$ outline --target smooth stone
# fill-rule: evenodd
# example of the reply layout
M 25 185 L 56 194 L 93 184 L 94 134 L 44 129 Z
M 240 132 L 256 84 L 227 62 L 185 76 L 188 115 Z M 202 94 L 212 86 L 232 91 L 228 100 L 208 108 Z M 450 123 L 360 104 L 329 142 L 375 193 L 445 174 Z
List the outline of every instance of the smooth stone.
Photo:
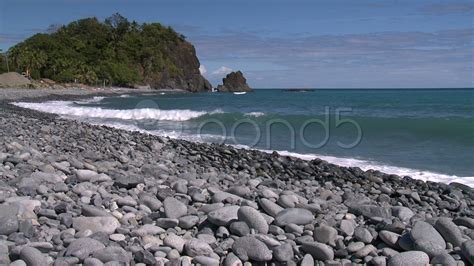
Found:
M 356 227 L 354 231 L 354 237 L 358 240 L 363 242 L 367 244 L 371 243 L 373 239 L 373 237 L 369 230 L 365 229 L 367 228 L 360 227 Z
M 400 235 L 386 230 L 383 230 L 379 232 L 379 236 L 382 241 L 390 247 L 397 249 L 398 247 L 397 243 L 399 238 L 400 238 Z
M 113 246 L 109 246 L 99 250 L 94 251 L 92 255 L 92 257 L 96 258 L 105 263 L 113 261 L 123 262 L 121 263 L 129 264 L 132 259 L 131 255 L 122 248 L 120 247 Z
M 164 245 L 168 246 L 174 249 L 178 250 L 179 253 L 182 253 L 184 249 L 184 245 L 186 244 L 186 241 L 181 237 L 174 234 L 169 234 L 171 235 L 166 236 L 163 241 Z
M 442 236 L 438 232 L 434 227 L 427 223 L 422 221 L 417 221 L 410 232 L 410 236 L 413 241 L 415 250 L 422 251 L 426 253 L 431 257 L 433 257 L 442 253 L 443 253 L 446 248 L 446 243 Z
M 284 208 L 273 202 L 267 199 L 263 198 L 264 199 L 260 199 L 259 203 L 263 210 L 269 215 L 273 217 L 276 217 L 278 213 L 285 209 Z
M 390 208 L 386 207 L 382 207 L 374 205 L 352 205 L 347 207 L 349 207 L 349 212 L 357 215 L 361 215 L 367 218 L 373 219 L 374 218 L 378 217 L 383 219 L 387 219 L 392 217 L 392 213 Z
M 336 237 L 337 239 L 338 234 L 337 230 L 334 228 L 326 225 L 322 225 L 314 229 L 314 231 L 313 236 L 315 241 L 326 244 L 334 244 Z
M 225 258 L 223 266 L 241 266 L 243 265 L 241 260 L 233 253 L 232 252 L 228 254 L 227 254 L 226 258 Z
M 90 170 L 76 170 L 76 176 L 79 181 L 83 182 L 90 181 L 94 178 L 95 178 L 99 175 L 97 172 Z
M 238 218 L 240 221 L 244 221 L 249 227 L 254 229 L 261 233 L 266 234 L 268 233 L 269 227 L 266 221 L 262 215 L 259 211 L 251 207 L 245 206 L 241 207 L 240 207 L 237 213 Z
M 290 208 L 288 209 L 284 209 L 283 211 L 279 212 L 275 218 L 275 223 L 279 226 L 284 226 L 288 224 L 292 224 L 303 225 L 309 224 L 313 221 L 314 217 L 312 213 L 308 210 L 300 208 Z
M 0 204 L 0 235 L 10 235 L 10 234 L 18 231 L 19 227 L 19 223 L 17 215 L 18 213 L 19 208 L 17 206 L 13 205 L 6 205 L 2 204 L 1 206 Z
M 446 253 L 443 253 L 432 258 L 430 262 L 430 263 L 434 265 L 451 266 L 457 266 L 456 260 L 450 255 Z
M 25 261 L 24 261 L 20 259 L 18 260 L 16 260 L 10 263 L 9 265 L 12 266 L 28 266 Z
M 314 266 L 314 258 L 310 255 L 312 254 L 305 254 L 303 258 L 300 263 L 300 266 Z
M 86 258 L 84 261 L 83 266 L 101 266 L 105 264 L 98 259 L 94 258 Z
M 421 251 L 406 251 L 408 252 L 404 252 L 397 254 L 390 258 L 387 265 L 390 266 L 404 266 L 408 265 L 413 266 L 425 266 L 429 264 L 430 263 L 429 256 L 425 253 Z
M 134 236 L 140 236 L 142 237 L 146 235 L 155 235 L 160 234 L 165 232 L 166 231 L 162 228 L 158 226 L 150 224 L 145 224 L 137 229 L 133 230 L 131 235 Z
M 86 205 L 82 206 L 82 214 L 83 216 L 92 217 L 105 217 L 110 216 L 110 213 L 105 210 L 105 209 L 97 207 L 90 205 Z
M 464 226 L 470 229 L 474 229 L 474 218 L 466 217 L 458 217 L 453 220 L 453 221 L 456 225 L 460 226 Z
M 74 256 L 78 258 L 82 261 L 95 251 L 101 249 L 105 248 L 104 244 L 94 239 L 88 238 L 79 238 L 70 243 L 65 252 L 65 256 Z
M 232 234 L 239 236 L 245 236 L 249 234 L 250 234 L 250 229 L 247 223 L 246 223 L 242 221 L 238 221 L 230 224 L 229 229 Z
M 213 253 L 213 249 L 206 242 L 193 238 L 186 243 L 184 247 L 184 250 L 187 255 L 192 257 L 199 256 L 209 256 Z
M 358 258 L 363 258 L 367 256 L 372 253 L 377 251 L 377 248 L 370 244 L 368 244 L 361 249 L 357 251 L 354 255 Z
M 455 247 L 461 246 L 461 245 L 463 241 L 462 234 L 459 228 L 452 220 L 452 219 L 445 217 L 440 217 L 436 222 L 434 226 L 434 227 L 442 236 L 446 241 L 450 243 Z
M 384 256 L 377 256 L 373 258 L 370 261 L 370 265 L 375 266 L 386 266 L 387 264 L 387 258 Z
M 154 211 L 158 211 L 162 206 L 162 202 L 158 200 L 155 196 L 153 196 L 146 194 L 141 194 L 139 197 L 140 202 L 141 202 L 151 210 Z
M 99 232 L 103 232 L 107 234 L 111 234 L 115 232 L 120 226 L 120 222 L 116 218 L 112 217 L 77 217 L 73 219 L 73 228 L 79 231 L 90 230 L 94 233 Z
M 187 214 L 187 206 L 182 202 L 172 197 L 167 197 L 163 202 L 165 214 L 167 218 L 177 219 Z
M 474 265 L 474 240 L 468 240 L 464 242 L 463 242 L 461 246 L 461 252 L 464 257 L 473 265 Z
M 32 247 L 22 247 L 20 254 L 20 259 L 22 259 L 27 265 L 32 266 L 43 266 L 48 264 L 47 260 L 44 254 L 37 249 Z
M 357 252 L 358 251 L 365 247 L 365 244 L 362 242 L 352 242 L 350 243 L 349 243 L 347 247 L 347 251 L 349 251 L 351 253 Z
M 160 218 L 156 220 L 156 225 L 158 226 L 166 229 L 171 228 L 178 226 L 179 222 L 179 220 L 178 219 L 168 218 Z
M 117 242 L 124 241 L 126 238 L 127 237 L 123 234 L 113 234 L 109 236 L 110 240 Z
M 339 227 L 341 231 L 344 235 L 345 236 L 351 236 L 354 234 L 355 226 L 353 221 L 347 220 L 342 220 Z
M 219 260 L 211 257 L 203 256 L 197 256 L 193 258 L 193 261 L 197 263 L 198 265 L 219 266 Z
M 408 223 L 413 216 L 414 216 L 414 212 L 410 209 L 406 207 L 402 206 L 395 206 L 391 208 L 392 214 L 393 216 L 397 217 L 403 222 Z
M 294 256 L 293 247 L 288 243 L 284 244 L 283 244 L 274 248 L 273 249 L 273 257 L 275 260 L 283 262 L 286 261 L 292 260 Z
M 249 236 L 245 236 L 237 239 L 232 246 L 232 250 L 241 260 L 246 261 L 251 260 L 259 262 L 270 261 L 272 258 L 272 253 L 265 243 L 253 237 Z
M 238 220 L 238 214 L 237 216 L 238 210 L 241 208 L 238 206 L 226 206 L 210 212 L 208 213 L 207 218 L 212 224 L 219 226 L 225 226 L 229 225 L 232 221 Z
M 334 252 L 332 248 L 325 244 L 316 242 L 304 242 L 302 245 L 302 249 L 306 252 L 310 254 L 316 260 L 320 260 L 324 261 L 329 260 L 333 260 L 334 258 Z
M 179 226 L 184 229 L 190 229 L 196 225 L 199 221 L 199 217 L 197 216 L 191 215 L 187 215 L 189 216 L 183 216 L 178 219 L 179 221 Z

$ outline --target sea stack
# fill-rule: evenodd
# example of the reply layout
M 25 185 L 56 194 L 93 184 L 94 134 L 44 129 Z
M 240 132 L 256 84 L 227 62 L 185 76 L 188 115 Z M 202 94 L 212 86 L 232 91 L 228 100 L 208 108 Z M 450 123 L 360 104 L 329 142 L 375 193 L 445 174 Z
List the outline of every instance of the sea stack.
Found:
M 238 72 L 232 72 L 227 75 L 223 80 L 223 85 L 219 85 L 216 89 L 220 92 L 249 92 L 254 91 L 248 85 L 246 79 L 241 71 L 236 71 Z

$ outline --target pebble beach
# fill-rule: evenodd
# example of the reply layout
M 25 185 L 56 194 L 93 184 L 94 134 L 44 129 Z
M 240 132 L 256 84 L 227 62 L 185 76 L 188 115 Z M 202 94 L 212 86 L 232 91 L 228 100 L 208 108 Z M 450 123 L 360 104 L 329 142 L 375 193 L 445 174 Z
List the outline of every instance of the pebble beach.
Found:
M 319 159 L 310 161 L 252 150 L 239 149 L 224 145 L 196 143 L 101 126 L 91 125 L 13 106 L 12 101 L 42 101 L 58 99 L 77 99 L 110 92 L 75 90 L 22 90 L 4 89 L 0 94 L 0 265 L 263 265 L 428 265 L 474 265 L 474 189 L 459 183 L 449 184 L 423 181 L 376 171 L 363 171 L 356 167 L 341 167 Z

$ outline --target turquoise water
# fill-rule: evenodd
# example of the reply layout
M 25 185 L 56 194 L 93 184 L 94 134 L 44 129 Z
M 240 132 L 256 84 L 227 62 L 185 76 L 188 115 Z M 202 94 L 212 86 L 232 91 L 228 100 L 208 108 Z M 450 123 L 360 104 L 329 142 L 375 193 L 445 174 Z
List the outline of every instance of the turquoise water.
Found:
M 62 111 L 52 110 L 63 115 L 79 117 L 92 123 L 107 124 L 134 130 L 143 130 L 151 133 L 196 141 L 217 142 L 265 150 L 285 151 L 303 157 L 318 156 L 333 162 L 352 166 L 359 165 L 363 168 L 373 168 L 404 174 L 417 175 L 425 179 L 435 179 L 440 176 L 474 177 L 474 90 L 446 89 L 442 90 L 318 90 L 306 92 L 291 92 L 283 90 L 261 90 L 243 95 L 211 93 L 189 94 L 151 94 L 138 96 L 126 95 L 70 104 Z

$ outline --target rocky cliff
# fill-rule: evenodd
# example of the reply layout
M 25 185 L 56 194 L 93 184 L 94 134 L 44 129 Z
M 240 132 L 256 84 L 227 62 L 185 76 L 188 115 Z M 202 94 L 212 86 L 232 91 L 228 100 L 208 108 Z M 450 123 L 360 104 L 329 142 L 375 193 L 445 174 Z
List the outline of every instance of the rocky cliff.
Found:
M 187 41 L 182 41 L 174 46 L 167 47 L 167 55 L 178 73 L 173 74 L 170 68 L 166 67 L 161 71 L 147 75 L 145 74 L 142 82 L 139 82 L 143 85 L 149 85 L 153 88 L 160 89 L 179 89 L 194 92 L 210 91 L 213 88 L 209 81 L 202 76 L 199 71 L 200 63 L 196 55 L 195 47 Z
M 109 86 L 142 87 L 147 86 L 157 89 L 179 89 L 193 92 L 208 91 L 212 89 L 211 85 L 199 72 L 200 63 L 197 57 L 194 46 L 186 40 L 184 36 L 178 33 L 171 28 L 158 23 L 147 23 L 139 24 L 134 21 L 130 22 L 119 14 L 115 14 L 101 22 L 96 18 L 87 18 L 72 22 L 59 28 L 54 32 L 46 34 L 37 34 L 14 46 L 9 51 L 10 64 L 13 70 L 20 73 L 24 72 L 35 79 L 47 78 L 62 83 L 68 83 L 77 82 L 94 86 L 98 84 L 105 84 Z
M 223 84 L 218 86 L 217 89 L 220 92 L 249 92 L 253 91 L 248 85 L 246 79 L 241 71 L 236 71 L 238 72 L 233 72 L 228 74 L 223 80 Z

